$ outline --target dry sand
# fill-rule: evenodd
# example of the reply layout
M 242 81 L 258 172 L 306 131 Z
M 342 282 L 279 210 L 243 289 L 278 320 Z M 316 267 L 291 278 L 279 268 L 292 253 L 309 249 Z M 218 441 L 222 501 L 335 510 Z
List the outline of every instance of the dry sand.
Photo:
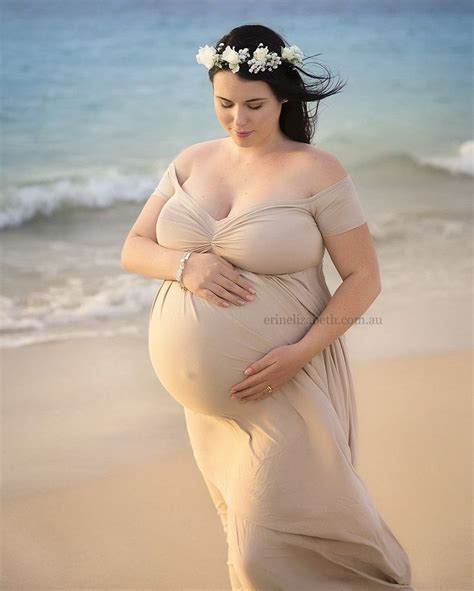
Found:
M 148 360 L 146 341 L 126 337 L 49 344 L 2 351 L 4 401 L 2 483 L 3 494 L 2 587 L 4 591 L 96 590 L 161 591 L 228 590 L 225 537 L 187 440 L 182 410 L 159 385 Z M 410 555 L 416 591 L 467 591 L 471 589 L 471 351 L 458 352 L 353 363 L 358 403 L 360 441 L 359 470 L 383 516 Z

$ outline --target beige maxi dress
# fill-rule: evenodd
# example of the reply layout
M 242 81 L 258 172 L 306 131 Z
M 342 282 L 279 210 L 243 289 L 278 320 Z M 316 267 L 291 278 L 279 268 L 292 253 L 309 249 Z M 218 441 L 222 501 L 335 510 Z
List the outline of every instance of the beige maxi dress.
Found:
M 155 224 L 158 244 L 173 249 L 215 253 L 230 262 L 257 289 L 255 299 L 242 306 L 220 307 L 182 289 L 175 280 L 162 281 L 149 312 L 149 352 L 153 369 L 165 389 L 183 408 L 193 454 L 224 526 L 228 545 L 229 574 L 233 591 L 371 591 L 387 589 L 412 590 L 409 557 L 379 513 L 357 470 L 357 417 L 353 383 L 344 335 L 335 340 L 301 369 L 292 380 L 265 399 L 243 403 L 230 398 L 230 387 L 244 379 L 243 369 L 276 347 L 293 343 L 301 339 L 332 297 L 323 273 L 324 236 L 332 236 L 352 229 L 366 222 L 352 179 L 349 175 L 309 198 L 268 201 L 251 206 L 220 220 L 214 219 L 195 198 L 181 188 L 172 160 L 153 193 L 168 198 Z

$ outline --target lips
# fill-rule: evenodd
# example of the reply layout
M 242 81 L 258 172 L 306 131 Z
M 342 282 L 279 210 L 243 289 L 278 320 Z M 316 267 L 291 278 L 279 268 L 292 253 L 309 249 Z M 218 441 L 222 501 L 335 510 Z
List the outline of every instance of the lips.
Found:
M 253 131 L 254 130 L 246 132 L 245 132 L 237 130 L 236 131 L 237 135 L 241 136 L 245 136 L 250 135 Z

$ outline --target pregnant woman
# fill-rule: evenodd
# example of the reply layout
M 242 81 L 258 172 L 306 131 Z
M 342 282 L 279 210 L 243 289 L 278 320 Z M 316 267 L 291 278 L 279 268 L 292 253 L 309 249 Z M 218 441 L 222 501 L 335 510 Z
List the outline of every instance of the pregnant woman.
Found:
M 326 87 L 311 89 L 301 78 L 302 51 L 296 46 L 287 46 L 281 36 L 262 25 L 245 25 L 232 30 L 214 47 L 201 47 L 196 60 L 208 68 L 216 113 L 227 137 L 188 146 L 171 161 L 128 236 L 121 258 L 125 270 L 163 279 L 151 307 L 149 321 L 149 350 L 152 366 L 163 386 L 183 407 L 193 453 L 223 524 L 228 544 L 228 568 L 233 591 L 364 591 L 412 588 L 409 557 L 379 513 L 357 470 L 357 418 L 353 382 L 344 336 L 351 320 L 363 315 L 380 291 L 377 257 L 353 182 L 335 156 L 311 145 L 311 121 L 305 105 L 340 91 Z M 321 263 L 327 249 L 343 281 L 331 297 Z

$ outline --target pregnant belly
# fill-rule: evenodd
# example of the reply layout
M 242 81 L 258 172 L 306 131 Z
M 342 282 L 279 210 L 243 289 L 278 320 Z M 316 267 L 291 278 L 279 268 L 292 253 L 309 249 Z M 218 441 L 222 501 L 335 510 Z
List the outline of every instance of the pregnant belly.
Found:
M 149 354 L 154 371 L 165 389 L 184 407 L 204 414 L 233 417 L 247 413 L 246 407 L 254 406 L 230 399 L 230 387 L 246 378 L 242 370 L 276 347 L 297 342 L 309 329 L 314 318 L 293 295 L 266 276 L 249 274 L 245 276 L 258 292 L 254 300 L 241 306 L 231 305 L 226 308 L 211 303 L 189 292 L 182 291 L 176 281 L 164 281 L 155 299 L 149 320 Z

